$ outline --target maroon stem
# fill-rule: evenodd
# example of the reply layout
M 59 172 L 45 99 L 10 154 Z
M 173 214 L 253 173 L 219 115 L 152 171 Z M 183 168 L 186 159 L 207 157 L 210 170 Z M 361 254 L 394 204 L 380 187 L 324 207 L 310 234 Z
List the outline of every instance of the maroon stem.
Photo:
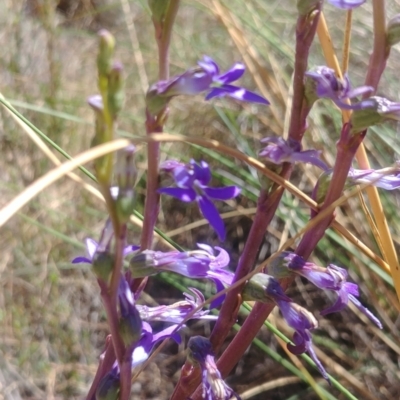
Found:
M 351 133 L 351 124 L 345 124 L 342 129 L 341 136 L 337 144 L 337 155 L 331 181 L 323 204 L 320 211 L 324 210 L 339 198 L 342 194 L 355 154 L 365 135 L 365 132 L 361 133 L 355 135 Z M 304 235 L 296 250 L 296 253 L 306 259 L 308 258 L 322 237 L 332 221 L 333 212 L 324 218 L 317 224 L 308 231 Z
M 153 234 L 159 212 L 160 202 L 160 197 L 157 191 L 159 186 L 159 169 L 160 147 L 159 142 L 148 142 L 148 159 L 147 182 L 143 229 L 141 239 L 141 250 L 150 249 L 153 241 Z M 153 20 L 155 31 L 155 37 L 158 45 L 159 67 L 159 81 L 169 79 L 169 50 L 172 32 L 172 28 L 178 11 L 180 0 L 171 0 L 163 23 Z M 156 118 L 146 111 L 146 133 L 149 134 L 163 132 L 163 125 L 166 119 L 167 113 L 167 109 L 163 109 Z
M 100 361 L 99 360 L 99 365 L 97 371 L 90 388 L 87 396 L 85 400 L 95 400 L 95 393 L 100 382 L 105 375 L 111 370 L 114 363 L 116 359 L 114 348 L 111 341 L 111 336 L 109 335 L 106 339 L 106 343 L 104 355 Z

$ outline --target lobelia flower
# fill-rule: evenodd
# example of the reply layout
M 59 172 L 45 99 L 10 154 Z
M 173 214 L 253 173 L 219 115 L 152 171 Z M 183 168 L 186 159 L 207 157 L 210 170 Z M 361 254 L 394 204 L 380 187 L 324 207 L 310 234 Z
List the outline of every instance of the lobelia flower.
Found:
M 203 389 L 202 398 L 208 400 L 229 400 L 233 396 L 240 400 L 240 397 L 224 382 L 215 362 L 215 358 L 210 341 L 204 337 L 198 336 L 194 336 L 189 339 L 187 347 L 188 349 L 188 358 L 193 365 L 201 368 L 202 374 L 202 381 Z
M 272 273 L 279 273 L 279 269 L 286 268 L 295 273 L 306 278 L 318 288 L 331 290 L 336 292 L 338 296 L 336 303 L 332 306 L 320 312 L 323 315 L 340 311 L 345 308 L 350 301 L 373 322 L 382 330 L 382 324 L 368 309 L 363 306 L 356 297 L 359 297 L 358 284 L 347 282 L 348 272 L 344 269 L 330 263 L 327 268 L 320 267 L 313 263 L 306 261 L 301 257 L 293 253 L 287 252 L 283 252 L 280 258 L 278 258 L 272 267 Z
M 176 324 L 172 325 L 165 329 L 157 333 L 153 333 L 152 327 L 147 322 L 143 322 L 142 329 L 142 333 L 141 337 L 137 343 L 136 343 L 132 353 L 132 368 L 134 368 L 142 363 L 147 360 L 151 353 L 154 347 L 158 342 L 168 339 L 173 339 L 176 343 L 181 344 L 181 338 L 177 330 L 183 327 Z
M 192 68 L 179 75 L 173 77 L 166 81 L 160 81 L 151 86 L 146 96 L 146 101 L 147 107 L 151 114 L 156 115 L 162 110 L 173 96 L 182 95 L 196 95 L 207 90 L 206 100 L 216 97 L 221 97 L 228 96 L 239 100 L 268 105 L 269 103 L 264 97 L 240 87 L 230 84 L 239 79 L 244 74 L 245 66 L 241 63 L 235 63 L 226 73 L 220 73 L 219 67 L 211 57 L 204 56 L 202 60 L 198 62 L 198 67 Z
M 223 249 L 219 247 L 214 247 L 219 252 L 216 257 L 213 250 L 210 246 L 203 244 L 197 244 L 200 250 L 184 252 L 175 251 L 169 252 L 161 252 L 149 250 L 143 251 L 132 257 L 130 261 L 131 272 L 133 278 L 148 276 L 163 271 L 167 271 L 174 272 L 193 279 L 211 279 L 215 282 L 217 293 L 224 289 L 224 285 L 228 286 L 232 283 L 234 275 L 232 272 L 226 269 L 230 260 L 228 253 Z M 223 297 L 221 296 L 211 304 L 211 308 L 215 308 L 223 301 Z
M 225 238 L 225 229 L 223 221 L 211 200 L 229 200 L 239 195 L 240 189 L 235 186 L 231 186 L 216 188 L 208 186 L 211 180 L 211 172 L 208 164 L 204 160 L 198 164 L 192 159 L 189 164 L 183 165 L 179 165 L 174 168 L 169 170 L 172 174 L 176 184 L 179 187 L 170 187 L 160 188 L 157 192 L 172 196 L 184 202 L 189 202 L 196 201 L 204 218 L 208 220 L 210 224 L 217 233 L 220 240 L 223 241 Z
M 328 166 L 319 158 L 321 151 L 309 150 L 302 151 L 300 142 L 290 139 L 286 140 L 280 137 L 268 137 L 261 140 L 262 143 L 267 143 L 268 145 L 260 151 L 259 156 L 265 158 L 269 161 L 275 164 L 281 164 L 285 162 L 291 163 L 298 162 L 310 163 L 324 170 L 328 170 Z
M 376 125 L 384 122 L 388 120 L 393 120 L 400 121 L 400 103 L 391 101 L 385 98 L 377 96 L 373 96 L 358 103 L 358 106 L 352 114 L 350 120 L 352 126 L 351 133 L 357 133 L 362 131 L 373 125 Z
M 397 169 L 390 172 L 386 169 L 378 170 L 368 169 L 370 170 L 360 170 L 351 168 L 348 175 L 348 179 L 347 184 L 356 185 L 364 183 L 370 183 L 374 186 L 387 190 L 392 190 L 396 189 L 400 187 L 400 173 Z M 392 174 L 387 175 L 388 171 Z
M 310 105 L 315 102 L 318 98 L 330 98 L 339 108 L 353 110 L 361 108 L 363 107 L 360 103 L 348 104 L 344 101 L 364 94 L 373 92 L 373 88 L 369 86 L 361 86 L 352 90 L 347 74 L 344 75 L 343 80 L 337 77 L 334 70 L 325 66 L 318 66 L 306 72 L 305 89 L 307 101 Z
M 186 319 L 187 315 L 196 309 L 204 303 L 205 299 L 202 293 L 198 290 L 194 288 L 189 288 L 193 295 L 187 293 L 183 293 L 186 300 L 181 301 L 168 305 L 162 305 L 155 307 L 150 307 L 143 305 L 136 305 L 142 319 L 148 322 L 156 321 L 160 321 L 177 324 L 181 324 Z M 215 320 L 219 317 L 212 315 L 208 315 L 209 311 L 207 310 L 199 310 L 189 318 L 191 319 Z
M 277 280 L 273 276 L 261 273 L 257 273 L 246 284 L 242 292 L 242 298 L 246 301 L 257 301 L 265 303 L 276 303 L 281 311 L 284 318 L 290 327 L 292 327 L 295 331 L 292 339 L 294 344 L 288 344 L 287 347 L 290 352 L 297 355 L 307 352 L 313 360 L 323 377 L 330 383 L 329 377 L 321 363 L 317 357 L 312 346 L 312 337 L 310 331 L 318 327 L 318 323 L 314 316 L 308 311 L 292 301 L 285 293 Z M 289 273 L 280 271 L 280 277 L 287 277 Z
M 322 376 L 330 383 L 330 379 L 325 369 L 319 360 L 312 346 L 312 337 L 310 331 L 318 327 L 318 322 L 312 314 L 302 307 L 295 303 L 281 300 L 276 300 L 277 305 L 281 311 L 284 318 L 290 327 L 292 327 L 295 331 L 292 340 L 295 345 L 288 343 L 287 346 L 288 350 L 292 353 L 298 355 L 307 352 L 313 360 Z
M 93 238 L 88 238 L 85 240 L 87 256 L 81 256 L 75 257 L 72 261 L 73 264 L 84 263 L 91 264 L 94 271 L 98 278 L 107 283 L 114 266 L 114 255 L 110 248 L 114 232 L 110 219 L 108 219 L 105 226 L 102 231 L 99 243 L 97 243 Z M 129 245 L 124 247 L 123 254 L 124 257 L 129 254 L 137 250 L 139 246 Z
M 348 10 L 359 7 L 360 6 L 366 2 L 366 0 L 329 0 L 327 1 L 336 7 L 343 9 L 347 9 Z

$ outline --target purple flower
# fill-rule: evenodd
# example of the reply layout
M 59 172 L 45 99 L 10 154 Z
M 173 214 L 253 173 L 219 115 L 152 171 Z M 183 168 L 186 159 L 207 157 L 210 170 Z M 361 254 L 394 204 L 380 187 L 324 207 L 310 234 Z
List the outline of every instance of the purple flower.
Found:
M 240 87 L 230 84 L 239 79 L 244 74 L 245 68 L 242 63 L 235 63 L 227 72 L 221 73 L 219 67 L 213 59 L 205 55 L 202 60 L 198 62 L 198 67 L 192 68 L 186 71 L 182 74 L 174 77 L 166 81 L 160 81 L 153 85 L 147 94 L 146 99 L 148 110 L 154 115 L 161 111 L 172 97 L 178 95 L 195 95 L 207 90 L 206 100 L 216 97 L 228 96 L 240 100 L 267 105 L 270 103 L 261 96 L 255 93 Z
M 287 344 L 288 350 L 297 355 L 308 352 L 323 376 L 329 383 L 329 378 L 324 368 L 318 359 L 312 347 L 312 337 L 310 331 L 318 327 L 317 321 L 312 314 L 292 301 L 284 292 L 278 281 L 273 276 L 262 273 L 258 273 L 251 277 L 243 289 L 241 294 L 244 301 L 257 301 L 265 303 L 269 303 L 273 302 L 277 304 L 289 326 L 296 330 L 292 339 L 294 344 Z M 282 263 L 282 259 L 275 259 L 273 268 L 274 272 L 278 272 L 279 277 L 288 277 L 287 273 L 283 268 L 279 268 L 278 261 Z
M 151 326 L 147 323 L 143 321 L 142 334 L 140 340 L 136 344 L 133 350 L 132 355 L 132 368 L 136 367 L 148 359 L 155 345 L 159 342 L 170 338 L 180 345 L 182 339 L 177 331 L 179 325 L 173 325 L 155 334 L 154 334 Z
M 75 257 L 71 262 L 75 264 L 80 263 L 85 263 L 92 264 L 96 253 L 104 252 L 106 250 L 104 249 L 100 249 L 100 245 L 93 239 L 88 237 L 85 241 L 87 254 L 89 256 L 81 256 Z M 132 245 L 128 245 L 124 248 L 123 253 L 124 257 L 134 252 L 139 249 L 139 246 Z
M 233 396 L 240 400 L 240 398 L 224 381 L 217 367 L 211 343 L 208 339 L 200 336 L 194 336 L 189 339 L 187 347 L 188 347 L 188 359 L 196 366 L 200 366 L 202 373 L 202 379 L 203 391 L 202 398 L 208 400 L 229 400 Z
M 162 305 L 155 307 L 150 307 L 143 305 L 136 305 L 142 319 L 149 322 L 152 321 L 161 321 L 176 324 L 181 324 L 191 312 L 204 304 L 205 299 L 202 293 L 198 290 L 194 288 L 190 288 L 190 291 L 194 294 L 183 293 L 186 299 L 169 305 Z M 209 311 L 207 310 L 199 310 L 189 318 L 192 319 L 215 320 L 219 317 L 212 315 L 208 315 Z
M 177 166 L 171 170 L 177 187 L 160 188 L 158 192 L 162 194 L 167 194 L 185 202 L 189 202 L 196 201 L 205 219 L 207 219 L 218 235 L 222 242 L 225 238 L 225 229 L 223 221 L 211 200 L 228 200 L 234 198 L 240 193 L 240 189 L 235 186 L 229 186 L 220 188 L 208 187 L 211 180 L 211 172 L 207 162 L 201 161 L 199 165 L 192 159 L 189 164 Z
M 325 369 L 319 360 L 312 346 L 312 337 L 310 331 L 318 327 L 318 322 L 312 314 L 302 307 L 295 303 L 282 300 L 276 300 L 278 306 L 281 311 L 284 318 L 290 327 L 296 330 L 292 340 L 295 345 L 288 343 L 287 347 L 290 352 L 297 355 L 307 352 L 313 360 L 323 377 L 330 383 L 329 377 Z
M 230 259 L 228 253 L 223 249 L 219 247 L 214 247 L 219 252 L 216 257 L 213 250 L 210 246 L 203 244 L 198 244 L 199 250 L 184 252 L 175 251 L 167 252 L 162 252 L 146 250 L 134 256 L 130 261 L 131 272 L 133 278 L 148 276 L 163 271 L 170 271 L 194 279 L 212 279 L 216 286 L 217 292 L 224 290 L 224 285 L 229 286 L 232 282 L 234 274 L 225 268 L 229 263 Z M 211 308 L 217 307 L 223 300 L 223 297 L 221 297 L 211 304 Z
M 374 186 L 388 190 L 392 190 L 396 189 L 400 187 L 400 173 L 397 169 L 389 171 L 387 169 L 379 170 L 375 170 L 371 169 L 367 170 L 360 170 L 351 168 L 349 172 L 348 179 L 348 184 L 350 180 L 350 183 L 354 185 L 365 183 L 370 183 Z M 390 171 L 391 175 L 385 175 Z
M 359 296 L 358 285 L 347 281 L 348 274 L 346 270 L 335 265 L 331 264 L 326 268 L 319 267 L 313 263 L 305 261 L 302 257 L 290 252 L 282 253 L 283 264 L 292 271 L 297 274 L 303 276 L 319 288 L 335 291 L 338 295 L 338 299 L 334 305 L 322 311 L 320 315 L 327 315 L 327 314 L 340 311 L 347 306 L 348 302 L 350 301 L 373 322 L 382 330 L 382 324 L 367 308 L 363 307 L 357 298 Z
M 275 164 L 281 164 L 285 162 L 293 163 L 299 161 L 299 162 L 310 163 L 324 170 L 328 170 L 328 166 L 319 158 L 321 151 L 311 150 L 302 151 L 300 142 L 291 139 L 285 140 L 280 137 L 268 137 L 261 140 L 262 143 L 269 143 L 266 147 L 260 151 L 259 156 L 265 158 L 269 161 Z
M 172 78 L 169 81 L 159 82 L 158 94 L 174 95 L 185 94 L 193 95 L 205 91 L 209 91 L 205 99 L 208 100 L 214 97 L 219 97 L 228 96 L 240 100 L 258 103 L 267 105 L 270 103 L 261 96 L 254 93 L 243 88 L 231 85 L 231 83 L 241 78 L 245 71 L 245 66 L 241 63 L 236 63 L 227 71 L 221 74 L 219 67 L 211 57 L 203 56 L 203 60 L 198 62 L 199 68 L 192 68 L 180 75 Z
M 347 10 L 359 7 L 360 6 L 366 2 L 366 0 L 329 0 L 327 1 L 336 7 L 343 9 L 347 9 Z
M 318 66 L 307 72 L 306 73 L 306 80 L 305 84 L 306 88 L 306 96 L 310 105 L 319 98 L 330 98 L 340 109 L 349 109 L 353 110 L 362 108 L 361 102 L 350 105 L 343 100 L 353 98 L 363 94 L 372 92 L 374 89 L 369 86 L 363 86 L 353 89 L 352 90 L 347 74 L 344 75 L 343 79 L 337 78 L 334 70 L 325 66 Z

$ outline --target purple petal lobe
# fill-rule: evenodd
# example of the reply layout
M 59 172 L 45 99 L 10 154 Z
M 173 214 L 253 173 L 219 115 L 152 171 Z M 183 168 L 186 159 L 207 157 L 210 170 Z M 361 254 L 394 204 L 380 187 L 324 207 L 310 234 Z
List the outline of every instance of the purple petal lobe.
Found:
M 235 186 L 227 186 L 229 187 L 213 188 L 209 187 L 203 188 L 204 192 L 209 197 L 216 200 L 228 200 L 233 198 L 240 194 L 240 189 Z
M 336 7 L 343 9 L 347 9 L 347 10 L 355 8 L 360 6 L 365 3 L 366 0 L 329 0 L 327 1 Z
M 73 264 L 82 263 L 86 263 L 91 264 L 92 262 L 91 260 L 85 257 L 81 256 L 74 258 L 72 261 Z
M 235 63 L 232 68 L 225 73 L 215 78 L 214 81 L 217 81 L 218 83 L 225 84 L 233 82 L 241 78 L 245 71 L 245 66 L 241 63 Z
M 198 203 L 201 211 L 204 217 L 208 220 L 210 224 L 214 229 L 217 233 L 219 238 L 221 241 L 225 240 L 225 229 L 223 221 L 220 216 L 215 206 L 209 199 L 204 196 L 200 196 L 198 199 Z
M 172 196 L 184 202 L 191 202 L 195 200 L 196 198 L 196 193 L 194 189 L 190 188 L 171 188 L 167 187 L 169 188 L 159 188 L 158 193 Z

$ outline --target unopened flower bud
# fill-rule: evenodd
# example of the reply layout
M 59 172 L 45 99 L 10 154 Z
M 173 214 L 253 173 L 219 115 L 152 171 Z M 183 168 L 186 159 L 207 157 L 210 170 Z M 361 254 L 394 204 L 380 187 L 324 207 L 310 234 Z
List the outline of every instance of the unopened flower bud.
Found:
M 396 14 L 393 18 L 390 19 L 387 26 L 387 38 L 386 36 L 388 46 L 392 46 L 400 42 L 400 14 Z
M 123 67 L 120 62 L 115 62 L 110 71 L 108 81 L 108 106 L 111 116 L 115 119 L 123 107 L 125 96 L 124 90 Z
M 251 278 L 246 284 L 242 291 L 242 296 L 243 300 L 248 301 L 257 301 L 265 303 L 270 303 L 279 300 L 290 302 L 293 301 L 287 296 L 286 296 L 278 281 L 273 277 L 269 275 L 261 273 L 258 273 L 251 277 Z
M 97 59 L 97 64 L 98 72 L 100 76 L 106 76 L 110 73 L 112 65 L 112 59 L 114 51 L 115 44 L 115 40 L 112 34 L 106 30 L 104 28 L 98 32 L 99 40 L 99 51 Z
M 96 400 L 118 400 L 120 388 L 120 384 L 118 375 L 114 372 L 110 372 L 104 376 L 100 382 L 98 387 L 96 391 Z
M 132 345 L 140 339 L 142 330 L 142 323 L 139 312 L 137 311 L 135 307 L 131 307 L 129 311 L 126 315 L 121 315 L 119 322 L 119 332 L 124 343 L 127 347 Z
M 170 0 L 148 0 L 148 4 L 150 8 L 152 15 L 153 20 L 159 23 L 163 22 L 164 18 L 169 6 Z
M 95 134 L 93 138 L 91 143 L 91 147 L 98 145 L 103 143 L 105 134 L 106 126 L 104 118 L 103 107 L 102 99 L 100 95 L 93 95 L 88 98 L 88 103 L 95 112 Z
M 116 200 L 116 208 L 119 218 L 122 223 L 126 223 L 129 219 L 134 209 L 136 198 L 134 188 L 137 176 L 137 171 L 135 163 L 135 154 L 136 150 L 135 146 L 131 145 L 117 153 L 116 178 L 118 187 L 118 194 Z
M 104 252 L 96 252 L 96 253 L 92 262 L 92 266 L 93 270 L 97 277 L 107 283 L 114 266 L 114 255 L 106 251 Z

